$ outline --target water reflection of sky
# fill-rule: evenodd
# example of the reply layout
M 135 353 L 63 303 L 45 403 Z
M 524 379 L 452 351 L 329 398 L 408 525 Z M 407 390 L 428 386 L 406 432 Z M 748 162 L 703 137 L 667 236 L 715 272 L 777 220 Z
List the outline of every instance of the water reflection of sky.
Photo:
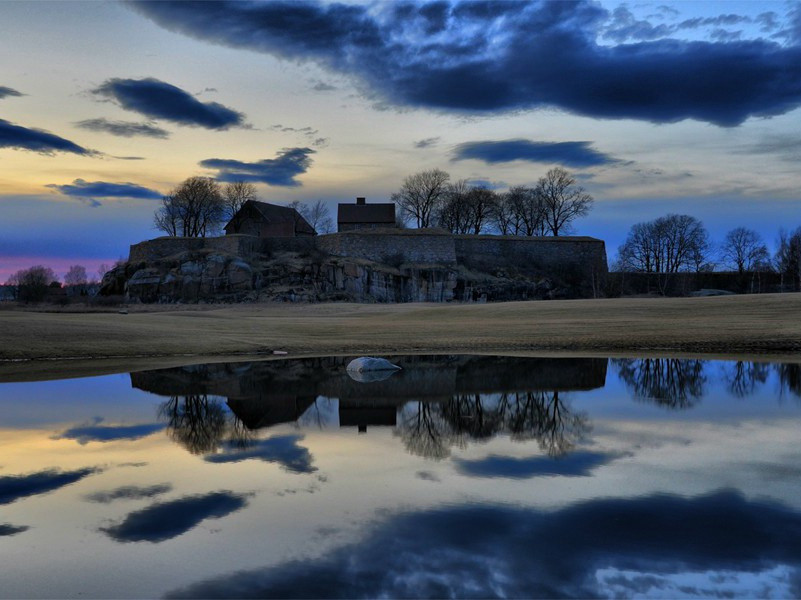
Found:
M 798 439 L 801 410 L 794 371 L 718 362 L 687 364 L 553 361 L 479 362 L 451 357 L 446 369 L 432 358 L 409 362 L 398 380 L 359 385 L 341 377 L 343 366 L 334 359 L 312 364 L 284 363 L 279 368 L 244 365 L 0 386 L 0 549 L 5 561 L 0 597 L 145 597 L 434 596 L 588 597 L 797 596 L 801 594 L 801 444 Z

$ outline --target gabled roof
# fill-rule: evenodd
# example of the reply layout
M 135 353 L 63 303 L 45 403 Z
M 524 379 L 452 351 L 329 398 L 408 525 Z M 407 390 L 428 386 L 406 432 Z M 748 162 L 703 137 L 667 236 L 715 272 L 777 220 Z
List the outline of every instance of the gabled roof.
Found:
M 240 209 L 231 221 L 238 218 L 240 213 L 244 210 L 249 209 L 253 209 L 266 221 L 270 223 L 295 223 L 295 232 L 303 232 L 313 234 L 317 233 L 314 229 L 302 215 L 295 209 L 290 207 L 277 205 L 259 201 L 249 200 Z
M 338 206 L 338 214 L 337 219 L 338 223 L 375 223 L 395 225 L 395 203 L 357 204 L 346 204 L 340 203 Z

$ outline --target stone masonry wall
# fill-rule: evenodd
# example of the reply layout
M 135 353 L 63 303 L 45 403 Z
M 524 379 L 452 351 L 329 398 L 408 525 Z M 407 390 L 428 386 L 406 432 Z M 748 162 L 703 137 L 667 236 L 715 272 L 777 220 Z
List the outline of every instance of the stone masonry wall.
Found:
M 404 263 L 419 264 L 433 264 L 449 267 L 456 266 L 456 257 L 453 236 L 447 232 L 436 230 L 415 230 L 399 231 L 395 229 L 389 230 L 363 230 L 317 236 L 315 240 L 318 248 L 333 255 L 365 259 L 378 262 L 394 259 Z
M 499 266 L 529 262 L 533 266 L 544 272 L 553 272 L 560 275 L 569 274 L 582 279 L 586 285 L 600 290 L 604 289 L 608 271 L 605 245 L 602 240 L 589 237 L 528 237 L 483 235 L 479 236 L 467 235 L 454 236 L 457 261 L 468 266 L 472 263 L 495 264 Z

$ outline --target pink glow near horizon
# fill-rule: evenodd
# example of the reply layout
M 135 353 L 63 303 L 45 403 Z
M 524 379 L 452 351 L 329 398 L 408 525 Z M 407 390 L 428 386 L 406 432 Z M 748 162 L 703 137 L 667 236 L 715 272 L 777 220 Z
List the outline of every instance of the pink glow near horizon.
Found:
M 4 284 L 10 276 L 22 269 L 26 269 L 36 265 L 41 265 L 53 269 L 59 280 L 63 282 L 66 273 L 72 265 L 81 265 L 85 267 L 89 280 L 99 279 L 98 269 L 102 263 L 112 267 L 118 259 L 112 258 L 102 259 L 70 258 L 47 256 L 16 256 L 10 257 L 0 256 L 0 284 Z

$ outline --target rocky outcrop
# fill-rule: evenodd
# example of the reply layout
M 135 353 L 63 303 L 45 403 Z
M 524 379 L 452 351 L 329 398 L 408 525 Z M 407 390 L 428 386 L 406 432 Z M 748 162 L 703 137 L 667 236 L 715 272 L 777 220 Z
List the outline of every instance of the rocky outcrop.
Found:
M 458 239 L 445 232 L 418 232 L 408 234 L 372 232 L 365 234 L 335 234 L 312 240 L 274 240 L 256 249 L 258 238 L 234 236 L 224 244 L 214 241 L 226 238 L 186 239 L 161 238 L 132 246 L 129 262 L 118 265 L 104 276 L 100 294 L 124 297 L 127 302 L 311 302 L 334 301 L 369 302 L 440 302 L 455 301 L 478 302 L 583 297 L 595 295 L 597 284 L 594 258 L 603 257 L 603 243 L 584 238 L 557 242 L 516 241 L 486 235 L 487 240 Z M 561 258 L 547 261 L 543 248 L 559 248 Z M 458 242 L 458 256 L 452 251 Z
M 124 295 L 129 302 L 228 302 L 255 301 L 316 302 L 333 300 L 363 302 L 440 302 L 453 300 L 457 281 L 455 269 L 434 266 L 408 265 L 391 266 L 370 261 L 337 257 L 305 256 L 290 252 L 280 253 L 269 259 L 263 256 L 247 259 L 242 257 L 202 251 L 183 253 L 159 260 L 118 265 L 104 277 L 100 293 L 107 295 Z

